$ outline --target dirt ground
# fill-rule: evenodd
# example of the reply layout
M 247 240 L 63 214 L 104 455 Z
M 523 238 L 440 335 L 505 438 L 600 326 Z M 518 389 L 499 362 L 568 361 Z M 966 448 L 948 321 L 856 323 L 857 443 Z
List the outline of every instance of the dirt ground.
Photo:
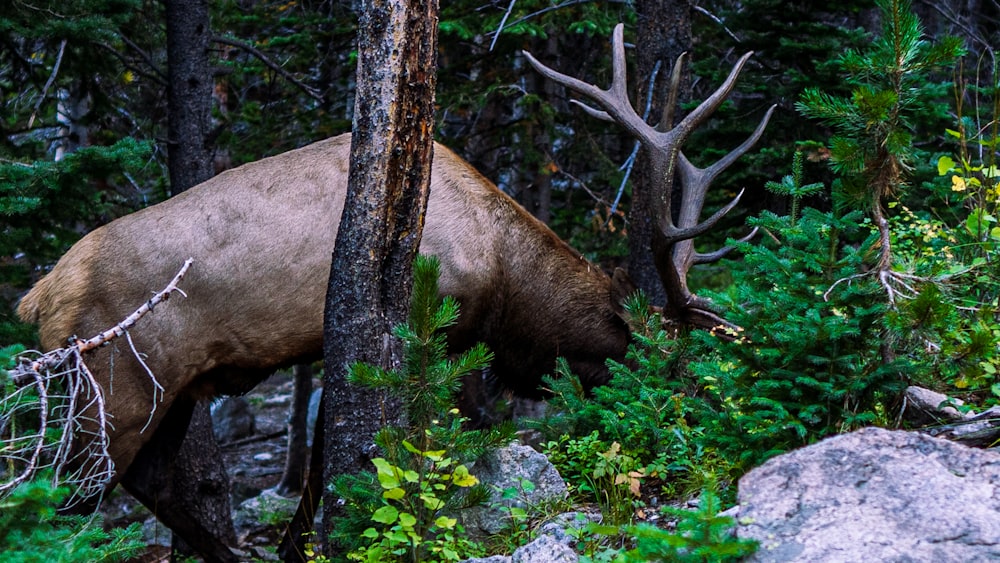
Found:
M 233 504 L 234 509 L 244 500 L 258 496 L 262 491 L 275 487 L 280 481 L 284 467 L 287 447 L 287 422 L 292 398 L 293 380 L 290 373 L 280 372 L 259 385 L 245 397 L 251 406 L 256 421 L 252 435 L 232 442 L 220 444 L 226 467 L 231 479 Z M 107 526 L 125 526 L 134 522 L 143 522 L 148 549 L 138 561 L 145 563 L 169 561 L 170 532 L 166 528 L 156 525 L 151 513 L 120 488 L 117 488 L 104 503 L 102 510 Z M 254 559 L 268 559 L 266 549 L 276 547 L 280 539 L 278 526 L 261 523 L 256 530 L 240 538 L 243 551 L 253 554 Z M 196 558 L 188 561 L 200 561 Z

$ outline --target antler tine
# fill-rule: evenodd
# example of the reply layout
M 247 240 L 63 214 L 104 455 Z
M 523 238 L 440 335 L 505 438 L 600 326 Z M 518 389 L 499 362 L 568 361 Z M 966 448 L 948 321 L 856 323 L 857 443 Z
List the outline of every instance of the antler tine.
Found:
M 575 99 L 573 99 L 569 102 L 579 107 L 589 115 L 603 121 L 614 122 L 614 119 L 605 111 L 594 108 L 583 102 Z
M 750 50 L 738 60 L 725 80 L 709 97 L 704 100 L 681 121 L 675 128 L 679 135 L 679 143 L 686 139 L 688 135 L 705 121 L 725 100 L 731 92 L 745 64 L 754 53 Z
M 619 23 L 614 30 L 612 42 L 612 61 L 613 71 L 612 84 L 605 90 L 554 70 L 541 63 L 527 51 L 522 52 L 530 64 L 543 76 L 590 99 L 602 108 L 604 113 L 581 102 L 574 100 L 576 104 L 584 108 L 587 113 L 599 119 L 618 123 L 645 144 L 655 146 L 663 143 L 658 139 L 665 133 L 660 133 L 646 123 L 632 106 L 628 97 L 623 30 L 623 24 Z
M 735 247 L 731 245 L 727 245 L 711 253 L 701 253 L 697 252 L 693 254 L 692 261 L 693 264 L 709 264 L 714 263 L 720 260 L 730 253 Z M 759 227 L 754 227 L 751 232 L 737 240 L 737 242 L 747 242 L 754 238 L 759 231 Z
M 612 38 L 612 84 L 609 90 L 616 101 L 624 101 L 627 108 L 634 114 L 635 113 L 628 99 L 626 67 L 624 41 L 624 25 L 620 23 L 614 27 Z
M 711 183 L 719 173 L 726 169 L 747 152 L 761 137 L 777 105 L 773 104 L 767 111 L 751 135 L 742 143 L 723 157 L 710 166 L 705 169 L 706 173 L 709 178 L 708 182 Z
M 746 189 L 739 192 L 730 202 L 715 212 L 710 217 L 699 223 L 689 226 L 685 226 L 679 227 L 674 225 L 673 221 L 668 217 L 658 217 L 659 225 L 664 241 L 668 243 L 678 242 L 692 239 L 708 231 L 713 227 L 730 211 L 737 205 Z M 691 211 L 690 208 L 682 208 L 682 213 Z
M 708 230 L 736 205 L 742 194 L 742 190 L 733 201 L 704 222 L 698 223 L 707 190 L 716 177 L 750 149 L 760 138 L 776 107 L 772 104 L 753 132 L 744 142 L 707 168 L 701 169 L 692 164 L 681 151 L 678 155 L 678 168 L 682 176 L 683 193 L 680 212 L 676 227 L 670 217 L 661 217 L 660 226 L 668 240 L 677 241 L 692 238 Z
M 655 128 L 659 131 L 669 130 L 673 125 L 673 117 L 676 107 L 678 99 L 684 61 L 688 54 L 686 51 L 679 55 L 675 61 L 672 71 L 670 86 L 667 98 L 662 108 L 662 116 Z
M 574 99 L 589 115 L 602 120 L 616 122 L 641 142 L 649 159 L 650 176 L 657 179 L 648 196 L 656 224 L 650 241 L 654 263 L 667 295 L 664 311 L 671 317 L 701 328 L 734 327 L 714 311 L 711 302 L 692 293 L 687 286 L 687 274 L 692 264 L 713 262 L 722 258 L 732 248 L 726 247 L 705 255 L 694 250 L 693 238 L 710 230 L 740 201 L 743 191 L 704 221 L 699 221 L 707 190 L 712 181 L 759 140 L 776 107 L 769 108 L 755 130 L 744 142 L 706 169 L 697 168 L 679 150 L 691 133 L 705 122 L 731 93 L 742 70 L 753 53 L 749 52 L 740 57 L 722 84 L 674 127 L 673 122 L 686 53 L 677 58 L 659 124 L 655 127 L 647 124 L 632 106 L 628 98 L 624 55 L 623 24 L 615 26 L 612 42 L 613 83 L 605 90 L 555 71 L 539 62 L 528 52 L 523 53 L 534 68 L 549 79 L 586 97 L 602 109 L 596 109 Z M 672 206 L 676 187 L 680 187 L 680 209 L 675 222 Z M 740 240 L 748 240 L 756 234 L 756 230 Z

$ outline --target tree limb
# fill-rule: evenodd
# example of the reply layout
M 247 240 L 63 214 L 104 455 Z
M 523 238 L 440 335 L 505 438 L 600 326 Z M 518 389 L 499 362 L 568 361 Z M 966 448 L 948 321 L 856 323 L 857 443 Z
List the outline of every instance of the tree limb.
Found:
M 307 85 L 297 79 L 290 73 L 274 62 L 264 53 L 255 47 L 245 42 L 222 36 L 213 36 L 212 41 L 222 44 L 233 46 L 245 51 L 258 59 L 271 69 L 287 80 L 302 91 L 307 95 L 317 101 L 321 102 L 325 101 L 318 90 Z

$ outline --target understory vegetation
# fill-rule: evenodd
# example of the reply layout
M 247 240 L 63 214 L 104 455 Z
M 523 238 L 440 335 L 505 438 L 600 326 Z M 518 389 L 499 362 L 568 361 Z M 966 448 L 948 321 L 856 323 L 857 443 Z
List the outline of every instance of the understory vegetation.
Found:
M 731 241 L 739 255 L 730 263 L 731 281 L 711 297 L 737 329 L 720 335 L 684 331 L 665 323 L 640 293 L 626 304 L 635 337 L 624 363 L 610 362 L 612 381 L 588 393 L 564 363 L 545 383 L 552 394 L 545 417 L 525 424 L 543 436 L 542 449 L 570 486 L 573 504 L 598 507 L 603 523 L 579 526 L 577 546 L 584 561 L 728 561 L 753 552 L 754 546 L 725 534 L 735 523 L 717 512 L 734 502 L 738 477 L 771 457 L 832 435 L 871 425 L 897 427 L 902 390 L 913 383 L 960 396 L 981 407 L 999 400 L 1000 339 L 998 254 L 1000 197 L 995 160 L 996 88 L 959 84 L 953 99 L 977 98 L 977 115 L 945 112 L 939 101 L 948 81 L 934 82 L 962 56 L 961 46 L 951 38 L 932 44 L 922 40 L 919 23 L 902 2 L 882 2 L 884 27 L 880 36 L 865 50 L 847 52 L 836 60 L 849 91 L 840 96 L 806 89 L 797 106 L 804 118 L 815 118 L 829 126 L 834 136 L 826 140 L 802 140 L 788 165 L 789 173 L 766 184 L 770 192 L 786 201 L 785 214 L 765 210 L 747 221 L 764 233 L 752 242 Z M 530 537 L 532 526 L 553 515 L 542 509 L 513 521 L 511 534 L 522 541 Z M 806 163 L 820 159 L 832 173 L 811 182 Z M 446 561 L 443 555 L 414 557 L 400 548 L 397 560 Z M 929 145 L 920 134 L 931 134 L 947 140 L 947 145 Z M 677 508 L 691 497 L 699 498 L 695 510 Z M 655 521 L 675 523 L 669 530 L 653 525 Z M 368 536 L 386 545 L 384 532 Z M 930 124 L 943 129 L 924 133 Z
M 760 232 L 751 242 L 731 241 L 733 255 L 697 279 L 734 330 L 690 331 L 665 321 L 642 293 L 630 297 L 625 308 L 634 335 L 624 362 L 610 362 L 611 381 L 589 392 L 563 362 L 544 383 L 550 397 L 545 417 L 522 421 L 570 487 L 568 506 L 511 510 L 509 531 L 487 541 L 470 540 L 456 515 L 466 507 L 488 502 L 490 493 L 476 477 L 474 461 L 517 437 L 513 424 L 470 432 L 452 402 L 463 376 L 490 364 L 490 352 L 481 346 L 451 358 L 440 333 L 461 314 L 454 300 L 437 298 L 437 264 L 428 258 L 417 260 L 410 321 L 394 333 L 406 346 L 405 364 L 396 372 L 355 364 L 349 376 L 357 384 L 383 389 L 404 403 L 405 422 L 382 430 L 375 440 L 381 452 L 368 473 L 340 478 L 332 485 L 346 502 L 333 539 L 352 561 L 451 561 L 509 551 L 525 543 L 560 508 L 587 506 L 603 518 L 572 531 L 581 561 L 733 561 L 753 551 L 754 545 L 727 534 L 736 521 L 718 514 L 735 503 L 737 479 L 769 458 L 831 435 L 873 425 L 898 428 L 902 391 L 916 384 L 960 398 L 976 410 L 1000 403 L 1000 173 L 996 159 L 1000 129 L 1000 94 L 995 63 L 984 53 L 980 81 L 971 81 L 961 62 L 970 58 L 956 39 L 927 40 L 907 1 L 880 0 L 881 29 L 867 44 L 839 37 L 817 71 L 830 83 L 806 89 L 799 74 L 787 98 L 797 100 L 783 130 L 799 136 L 781 146 L 762 149 L 731 182 L 762 180 L 768 202 L 745 220 Z M 107 221 L 129 205 L 106 185 L 143 185 L 142 199 L 160 193 L 154 145 L 127 137 L 44 164 L 42 144 L 21 137 L 0 155 L 0 279 L 4 304 L 65 250 L 84 228 Z M 0 543 L 5 561 L 122 561 L 140 551 L 136 529 L 103 531 L 100 521 L 55 515 L 69 491 L 40 477 L 0 499 Z M 589 257 L 610 264 L 620 260 L 626 226 L 620 212 L 608 204 L 614 192 L 580 204 L 565 189 L 566 206 L 554 210 L 550 223 Z M 454 89 L 442 96 L 441 136 L 453 139 L 469 131 L 455 117 L 491 96 L 512 96 L 515 89 L 499 79 L 480 93 Z M 551 138 L 569 129 L 535 93 L 515 103 L 519 139 Z M 279 139 L 264 103 L 242 105 L 219 141 L 239 146 L 251 124 Z M 6 309 L 0 313 L 0 361 L 6 366 L 35 336 Z M 468 40 L 484 32 L 471 14 L 447 7 L 441 33 Z M 576 153 L 557 163 L 530 146 L 525 159 L 550 181 L 584 159 Z M 612 20 L 635 18 L 587 5 L 585 38 L 607 37 Z M 325 114 L 316 124 L 296 113 L 295 129 L 330 133 L 345 119 Z M 623 180 L 611 159 L 601 151 L 593 183 Z M 513 38 L 543 37 L 547 30 L 529 21 L 512 27 Z M 609 140 L 581 127 L 572 131 L 589 150 Z M 520 129 L 535 109 L 546 133 Z M 99 178 L 103 189 L 81 191 L 80 177 Z M 305 32 L 284 38 L 290 43 L 309 43 Z M 236 29 L 260 17 L 243 11 Z M 11 379 L 0 371 L 0 389 L 10 389 Z M 8 420 L 0 404 L 0 438 Z M 754 94 L 767 89 L 758 74 Z M 741 133 L 727 128 L 719 137 L 736 137 Z

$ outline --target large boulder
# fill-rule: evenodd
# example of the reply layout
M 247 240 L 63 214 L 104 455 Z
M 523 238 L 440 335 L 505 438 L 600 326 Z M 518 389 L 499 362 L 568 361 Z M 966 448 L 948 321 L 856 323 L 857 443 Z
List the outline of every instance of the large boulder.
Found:
M 526 508 L 539 506 L 544 503 L 565 499 L 568 495 L 567 487 L 555 468 L 544 455 L 527 446 L 515 443 L 498 450 L 476 463 L 471 469 L 472 474 L 491 489 L 491 500 L 487 506 L 475 507 L 461 511 L 462 525 L 471 536 L 479 538 L 498 533 L 511 525 L 510 507 Z M 515 489 L 518 493 L 510 498 L 504 498 L 504 490 Z
M 938 563 L 1000 560 L 1000 454 L 976 449 L 916 433 L 871 428 L 838 436 L 778 457 L 747 473 L 739 482 L 739 537 L 759 539 L 762 546 L 748 562 L 833 562 L 856 561 L 933 562 Z
M 213 423 L 213 428 L 216 439 L 220 444 L 227 444 L 253 436 L 255 432 L 256 420 L 252 407 L 244 397 L 227 397 L 221 401 L 213 403 L 211 407 L 211 415 Z

